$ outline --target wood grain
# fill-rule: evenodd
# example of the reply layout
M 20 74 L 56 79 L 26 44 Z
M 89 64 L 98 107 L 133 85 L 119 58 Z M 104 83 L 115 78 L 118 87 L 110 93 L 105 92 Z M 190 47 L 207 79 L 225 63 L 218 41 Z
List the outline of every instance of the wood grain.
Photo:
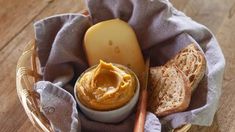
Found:
M 48 4 L 48 5 L 35 19 L 31 20 L 29 24 L 15 37 L 0 51 L 0 67 L 1 71 L 0 82 L 0 94 L 1 92 L 0 101 L 1 106 L 0 109 L 0 132 L 13 132 L 19 129 L 19 131 L 29 131 L 34 130 L 25 113 L 19 101 L 16 93 L 15 80 L 15 70 L 17 61 L 22 52 L 22 50 L 27 42 L 31 40 L 34 36 L 33 27 L 32 25 L 34 21 L 50 16 L 56 14 L 70 12 L 76 12 L 80 11 L 84 7 L 83 3 L 76 0 L 57 0 Z
M 176 8 L 181 11 L 186 12 L 184 10 L 186 6 L 190 1 L 191 0 L 171 0 L 171 2 L 174 6 Z
M 0 45 L 0 49 L 1 49 L 9 43 L 11 39 L 13 39 L 16 35 L 20 33 L 24 27 L 30 23 L 35 17 L 36 16 L 48 5 L 48 1 L 44 0 L 20 0 L 22 1 L 16 0 L 0 0 L 0 6 L 1 4 L 0 13 L 0 39 L 1 37 Z
M 0 78 L 0 132 L 13 132 L 17 131 L 22 132 L 31 132 L 36 131 L 28 119 L 20 103 L 16 94 L 15 83 L 15 70 L 17 61 L 26 43 L 34 37 L 33 26 L 33 22 L 34 22 L 45 17 L 60 13 L 73 12 L 77 12 L 83 8 L 84 8 L 84 3 L 79 0 L 20 0 L 22 1 L 14 0 L 0 0 L 0 39 L 1 37 L 0 46 L 0 67 L 1 71 Z M 194 126 L 189 130 L 192 132 L 234 132 L 235 128 L 235 97 L 234 99 L 235 91 L 235 82 L 234 78 L 235 72 L 235 44 L 234 46 L 235 38 L 233 32 L 235 32 L 235 0 L 215 0 L 211 1 L 207 0 L 171 0 L 174 6 L 182 11 L 193 19 L 207 26 L 216 36 L 219 42 L 227 62 L 225 72 L 222 93 L 218 110 L 215 116 L 212 126 L 208 127 Z
M 235 120 L 234 122 L 235 117 L 234 112 L 235 114 L 235 104 L 232 102 L 235 102 L 235 98 L 231 97 L 235 94 L 235 89 L 233 88 L 235 85 L 235 81 L 232 80 L 235 74 L 235 46 L 233 43 L 235 40 L 232 33 L 235 31 L 235 1 L 233 0 L 225 0 L 222 2 L 219 0 L 208 1 L 200 0 L 190 0 L 185 6 L 183 12 L 194 20 L 198 22 L 207 26 L 214 34 L 217 38 L 220 45 L 225 56 L 227 64 L 226 65 L 225 74 L 223 84 L 222 93 L 219 106 L 218 111 L 215 116 L 212 124 L 210 127 L 194 126 L 191 127 L 190 132 L 234 132 L 235 130 Z M 173 1 L 177 3 L 177 0 Z
M 182 10 L 186 15 L 190 17 L 194 20 L 206 26 L 214 33 L 216 33 L 218 28 L 220 27 L 223 21 L 226 16 L 227 15 L 224 15 L 228 13 L 230 8 L 233 4 L 231 3 L 234 3 L 234 0 L 223 0 L 223 2 L 220 1 L 222 0 L 213 0 L 209 2 L 210 1 L 200 0 L 188 0 L 188 2 L 185 2 L 184 0 L 173 0 L 175 3 L 179 3 L 174 5 L 178 8 L 182 7 L 181 3 L 183 2 L 184 6 L 184 10 L 183 8 Z
M 234 10 L 235 2 L 231 3 L 229 14 L 227 12 L 226 17 L 223 22 L 216 35 L 219 42 L 220 42 L 222 50 L 225 56 L 227 64 L 226 65 L 225 74 L 224 78 L 222 95 L 220 100 L 220 104 L 217 116 L 220 131 L 234 132 L 235 130 L 235 120 L 234 122 L 235 116 L 235 97 L 234 99 L 235 91 L 235 77 L 234 79 L 235 71 L 235 44 L 234 46 L 235 39 L 234 35 L 235 29 L 235 18 L 234 14 L 235 12 L 230 10 Z

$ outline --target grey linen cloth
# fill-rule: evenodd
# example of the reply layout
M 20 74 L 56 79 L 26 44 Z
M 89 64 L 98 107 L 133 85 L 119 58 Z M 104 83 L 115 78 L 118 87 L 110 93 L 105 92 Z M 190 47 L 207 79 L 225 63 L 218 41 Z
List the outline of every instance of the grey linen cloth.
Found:
M 73 94 L 73 85 L 80 74 L 88 67 L 83 50 L 83 38 L 86 31 L 92 24 L 106 20 L 115 18 L 119 18 L 129 23 L 136 33 L 143 54 L 150 53 L 151 61 L 151 66 L 159 66 L 165 63 L 187 45 L 194 42 L 198 48 L 202 50 L 206 58 L 207 64 L 207 70 L 205 76 L 192 96 L 189 108 L 185 111 L 169 115 L 160 119 L 160 124 L 157 117 L 148 111 L 145 126 L 145 131 L 149 132 L 156 131 L 167 131 L 170 129 L 178 127 L 184 124 L 190 123 L 194 125 L 201 125 L 206 126 L 211 125 L 214 115 L 216 111 L 221 91 L 223 74 L 225 65 L 225 60 L 217 41 L 213 34 L 204 26 L 195 22 L 181 12 L 175 9 L 168 0 L 87 0 L 86 3 L 90 13 L 90 17 L 79 14 L 63 14 L 46 18 L 35 23 L 35 35 L 39 60 L 41 65 L 41 69 L 43 76 L 43 80 L 36 83 L 35 88 L 40 94 L 40 99 L 42 106 L 42 110 L 53 126 L 56 131 L 110 131 L 114 132 L 123 131 L 132 131 L 134 123 L 134 113 L 125 120 L 117 124 L 108 124 L 92 121 L 86 118 L 79 110 L 74 107 L 76 103 L 72 96 Z

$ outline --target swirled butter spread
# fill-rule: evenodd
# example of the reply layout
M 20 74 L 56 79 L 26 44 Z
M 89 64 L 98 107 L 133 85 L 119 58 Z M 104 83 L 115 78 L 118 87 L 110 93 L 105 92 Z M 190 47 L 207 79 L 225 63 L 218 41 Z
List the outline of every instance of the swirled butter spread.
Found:
M 117 65 L 117 66 L 110 63 L 106 63 L 102 61 L 101 60 L 97 67 L 96 67 L 89 70 L 84 73 L 77 82 L 76 85 L 77 92 L 77 96 L 81 103 L 87 107 L 97 110 L 112 110 L 120 107 L 124 105 L 130 101 L 133 96 L 135 92 L 136 87 L 136 83 L 135 76 L 126 68 L 122 66 Z

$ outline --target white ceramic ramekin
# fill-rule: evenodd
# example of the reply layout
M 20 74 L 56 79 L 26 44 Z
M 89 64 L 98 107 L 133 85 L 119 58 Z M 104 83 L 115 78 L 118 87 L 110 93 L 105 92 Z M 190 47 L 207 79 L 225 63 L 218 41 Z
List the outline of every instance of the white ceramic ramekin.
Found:
M 95 121 L 97 121 L 107 123 L 117 123 L 123 120 L 129 115 L 131 114 L 134 108 L 138 101 L 140 89 L 140 84 L 138 79 L 134 72 L 129 69 L 126 67 L 122 65 L 116 64 L 112 64 L 114 65 L 119 67 L 119 66 L 127 68 L 134 76 L 136 80 L 136 90 L 134 95 L 130 100 L 128 103 L 121 107 L 114 110 L 106 111 L 100 111 L 89 108 L 84 105 L 80 102 L 78 96 L 77 98 L 78 93 L 77 95 L 76 85 L 77 83 L 84 74 L 85 73 L 90 70 L 96 67 L 97 65 L 87 69 L 87 70 L 82 73 L 76 82 L 75 86 L 74 87 L 74 94 L 77 102 L 81 111 L 89 118 Z

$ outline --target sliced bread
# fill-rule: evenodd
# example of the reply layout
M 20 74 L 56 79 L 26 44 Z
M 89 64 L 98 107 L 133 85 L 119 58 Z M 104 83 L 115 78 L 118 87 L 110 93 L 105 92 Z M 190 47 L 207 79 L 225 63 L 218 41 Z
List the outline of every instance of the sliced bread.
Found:
M 179 112 L 185 110 L 188 106 L 190 101 L 191 95 L 190 85 L 188 80 L 182 71 L 179 70 L 176 66 L 172 65 L 171 66 L 165 67 L 166 66 L 151 68 L 150 70 L 150 74 L 151 82 L 153 82 L 148 92 L 149 92 L 148 108 L 150 111 L 154 113 L 158 116 L 165 116 L 172 113 Z
M 155 91 L 158 84 L 158 82 L 161 78 L 164 71 L 162 70 L 164 70 L 164 66 L 160 66 L 158 67 L 150 68 L 150 79 L 149 77 L 150 81 L 149 79 L 150 85 L 150 87 L 148 87 L 148 98 L 149 96 L 148 100 L 148 104 L 150 108 L 151 104 L 153 104 L 152 102 L 156 101 L 154 100 L 156 99 L 152 98 L 152 94 L 154 97 L 153 93 L 154 95 L 156 91 Z
M 206 63 L 205 58 L 203 54 L 194 44 L 190 44 L 183 49 L 172 59 L 168 61 L 165 65 L 165 66 L 169 66 L 176 65 L 178 69 L 179 69 L 185 74 L 188 79 L 190 83 L 190 86 L 193 92 L 196 89 L 199 83 L 203 77 L 205 73 L 206 67 Z

